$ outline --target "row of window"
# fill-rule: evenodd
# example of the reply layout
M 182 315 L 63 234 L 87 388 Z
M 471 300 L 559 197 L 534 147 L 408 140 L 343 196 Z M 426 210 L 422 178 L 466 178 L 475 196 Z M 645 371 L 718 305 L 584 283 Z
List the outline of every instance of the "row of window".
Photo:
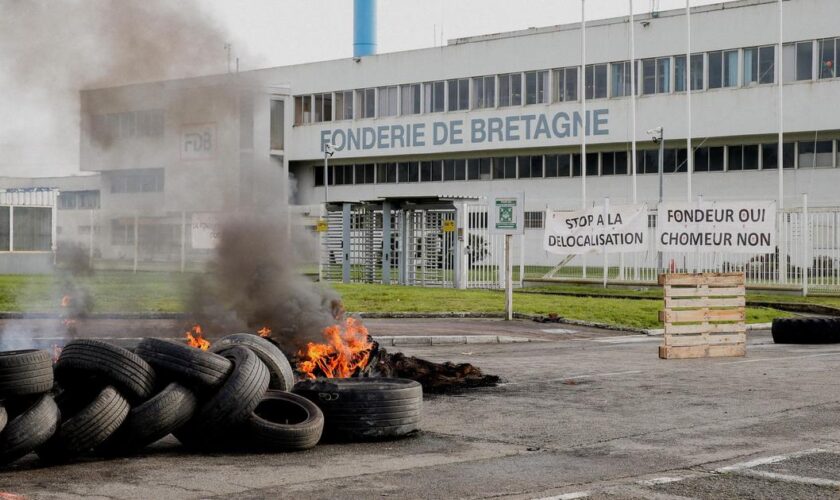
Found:
M 111 193 L 140 193 L 163 192 L 164 188 L 164 169 L 142 169 L 140 170 L 114 171 L 109 173 L 108 177 L 110 182 L 110 187 Z
M 58 209 L 98 209 L 100 206 L 100 190 L 85 190 L 83 191 L 61 191 L 58 197 L 57 205 Z
M 329 185 L 376 184 L 479 180 L 577 177 L 582 175 L 581 156 L 578 152 L 561 154 L 527 155 L 504 157 L 354 164 L 329 166 Z M 778 168 L 778 148 L 776 143 L 701 147 L 694 149 L 694 172 L 765 170 Z M 785 143 L 782 158 L 783 168 L 834 167 L 840 165 L 840 141 L 826 140 Z M 629 151 L 608 152 L 588 152 L 586 158 L 586 176 L 628 175 L 632 170 Z M 663 173 L 685 172 L 687 168 L 686 148 L 665 148 L 663 158 Z M 655 149 L 637 150 L 637 174 L 654 174 L 659 172 L 659 152 Z M 323 167 L 314 167 L 314 186 L 323 186 Z
M 94 115 L 91 119 L 91 139 L 97 143 L 109 143 L 113 140 L 131 138 L 159 138 L 164 136 L 164 110 L 144 110 Z
M 178 224 L 171 224 L 162 223 L 158 224 L 138 224 L 137 229 L 138 241 L 142 244 L 160 247 L 171 247 L 180 245 L 182 234 L 182 227 Z M 116 246 L 125 245 L 133 245 L 135 240 L 135 229 L 134 222 L 129 220 L 111 219 L 111 244 Z M 187 238 L 187 242 L 189 245 L 190 231 L 186 231 L 183 236 Z
M 0 252 L 9 251 L 47 251 L 52 249 L 52 209 L 48 207 L 18 207 L 0 206 Z M 14 232 L 13 241 L 10 235 Z
M 306 95 L 295 96 L 295 125 L 336 120 L 357 119 L 527 105 L 579 100 L 580 66 L 493 75 Z M 691 91 L 776 83 L 776 45 L 769 45 L 694 54 L 690 58 Z M 783 44 L 784 82 L 838 77 L 834 63 L 840 55 L 840 37 Z M 685 54 L 635 60 L 636 92 L 642 95 L 685 92 L 689 75 Z M 593 99 L 630 96 L 632 91 L 631 61 L 610 62 L 585 66 L 585 99 Z

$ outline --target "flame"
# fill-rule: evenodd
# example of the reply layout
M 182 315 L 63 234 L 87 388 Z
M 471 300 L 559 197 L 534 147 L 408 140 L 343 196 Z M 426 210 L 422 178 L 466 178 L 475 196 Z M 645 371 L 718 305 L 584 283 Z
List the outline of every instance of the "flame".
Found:
M 61 306 L 62 308 L 66 308 L 70 306 L 72 300 L 70 295 L 67 294 L 62 297 L 61 302 Z
M 262 337 L 269 337 L 271 334 L 272 332 L 273 331 L 266 326 L 264 326 L 256 332 Z
M 315 378 L 320 375 L 329 378 L 346 378 L 352 376 L 358 370 L 367 366 L 373 346 L 366 328 L 356 318 L 348 317 L 341 323 L 330 326 L 324 329 L 323 333 L 326 343 L 317 343 L 311 342 L 298 353 L 297 369 L 307 378 Z
M 57 344 L 53 344 L 52 347 L 52 358 L 53 362 L 57 361 L 62 351 L 62 347 L 58 346 Z
M 198 348 L 204 351 L 208 350 L 210 346 L 210 342 L 203 337 L 202 329 L 200 325 L 196 324 L 188 331 L 186 333 L 187 344 L 192 347 Z

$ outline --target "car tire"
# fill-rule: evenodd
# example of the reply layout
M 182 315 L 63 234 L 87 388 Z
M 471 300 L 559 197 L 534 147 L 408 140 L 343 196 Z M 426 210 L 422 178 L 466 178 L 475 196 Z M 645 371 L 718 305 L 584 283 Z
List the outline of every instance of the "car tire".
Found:
M 264 451 L 297 451 L 312 448 L 320 441 L 324 426 L 324 415 L 316 405 L 304 397 L 287 392 L 268 390 L 262 398 L 259 404 L 243 427 L 242 432 L 242 443 L 249 448 Z
M 60 412 L 51 395 L 45 394 L 36 398 L 32 404 L 28 405 L 20 411 L 10 413 L 11 418 L 0 434 L 0 465 L 9 464 L 28 454 L 49 440 L 56 432 L 60 418 Z
M 151 396 L 155 387 L 155 373 L 152 367 L 139 356 L 125 349 L 97 340 L 84 339 L 71 341 L 63 348 L 55 366 L 55 376 L 60 385 L 66 389 L 70 389 L 81 384 L 89 383 L 91 377 L 106 384 L 113 386 L 132 403 L 140 402 Z
M 827 344 L 840 343 L 840 319 L 836 318 L 782 318 L 773 320 L 771 331 L 774 342 L 781 344 Z
M 223 337 L 213 344 L 209 351 L 221 354 L 226 350 L 234 346 L 242 346 L 252 350 L 268 369 L 270 374 L 269 388 L 282 391 L 290 391 L 294 385 L 295 379 L 292 368 L 285 354 L 273 343 L 256 335 L 248 333 L 238 333 Z
M 148 362 L 160 375 L 168 378 L 194 391 L 199 395 L 211 394 L 221 386 L 233 368 L 231 361 L 220 355 L 200 350 L 178 342 L 153 338 L 146 338 L 140 342 L 135 350 L 137 354 Z
M 52 357 L 48 351 L 40 350 L 17 350 L 0 352 L 0 400 L 14 397 L 36 395 L 48 392 L 53 386 L 54 381 Z
M 56 402 L 62 415 L 57 431 L 47 442 L 36 450 L 39 457 L 48 462 L 62 462 L 83 454 L 97 447 L 116 431 L 128 415 L 129 407 L 128 401 L 112 386 L 107 386 L 99 390 L 84 390 L 64 391 L 56 396 Z
M 192 391 L 176 383 L 170 383 L 164 389 L 148 400 L 130 410 L 125 421 L 114 434 L 107 439 L 97 450 L 107 455 L 125 455 L 134 453 L 166 436 L 179 428 L 192 418 L 197 407 L 199 401 Z
M 267 389 L 269 381 L 268 370 L 255 354 L 245 347 L 232 347 L 223 354 L 233 363 L 233 370 L 219 390 L 198 408 L 192 419 L 173 433 L 178 440 L 189 447 L 209 449 L 228 446 L 229 442 L 225 440 L 235 434 L 238 427 L 246 421 L 259 403 Z
M 362 441 L 398 438 L 413 434 L 420 430 L 422 403 L 422 386 L 414 380 L 391 378 L 351 378 L 347 379 L 322 379 L 303 381 L 295 385 L 294 392 L 303 396 L 315 403 L 322 410 L 325 419 L 324 434 L 325 438 L 335 441 Z

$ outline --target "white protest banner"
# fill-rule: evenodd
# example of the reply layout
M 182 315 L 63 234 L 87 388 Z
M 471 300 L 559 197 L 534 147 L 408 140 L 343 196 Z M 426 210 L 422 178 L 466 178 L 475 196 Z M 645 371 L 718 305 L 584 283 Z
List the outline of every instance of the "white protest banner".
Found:
M 194 213 L 191 217 L 191 245 L 193 249 L 215 249 L 218 242 L 220 234 L 220 225 L 216 214 L 208 213 Z
M 544 249 L 551 253 L 563 255 L 590 253 L 599 253 L 637 252 L 646 251 L 648 247 L 647 222 L 647 205 L 619 205 L 610 207 L 607 214 L 604 206 L 598 206 L 581 211 L 570 212 L 548 211 L 544 237 Z
M 659 205 L 658 210 L 656 245 L 658 251 L 722 251 L 736 253 L 767 253 L 775 251 L 775 236 L 776 204 L 772 201 L 744 201 L 742 202 L 665 202 Z

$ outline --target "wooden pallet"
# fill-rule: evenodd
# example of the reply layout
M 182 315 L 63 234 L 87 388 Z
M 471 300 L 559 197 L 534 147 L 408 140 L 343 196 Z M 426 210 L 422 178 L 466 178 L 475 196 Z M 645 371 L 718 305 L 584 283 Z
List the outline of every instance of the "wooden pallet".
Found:
M 664 287 L 665 309 L 660 312 L 660 321 L 664 322 L 665 328 L 663 343 L 659 349 L 659 357 L 663 359 L 738 356 L 746 356 L 745 295 L 745 278 L 743 273 L 716 273 L 674 274 L 668 273 L 659 276 L 659 284 Z

